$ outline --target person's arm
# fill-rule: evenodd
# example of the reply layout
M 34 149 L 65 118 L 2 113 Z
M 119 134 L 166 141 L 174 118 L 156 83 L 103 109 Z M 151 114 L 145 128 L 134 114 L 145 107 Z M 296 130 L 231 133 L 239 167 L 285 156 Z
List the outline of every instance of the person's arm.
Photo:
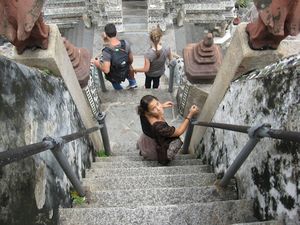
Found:
M 198 107 L 194 105 L 190 108 L 190 110 L 187 116 L 178 128 L 177 127 L 171 137 L 178 137 L 184 133 L 188 126 L 190 121 L 194 115 L 196 115 L 199 111 Z
M 173 55 L 171 49 L 169 49 L 168 56 L 169 62 L 173 59 Z
M 134 73 L 141 72 L 148 72 L 150 67 L 150 63 L 149 59 L 145 58 L 144 59 L 144 67 L 142 68 L 134 68 Z
M 162 106 L 163 108 L 167 108 L 175 106 L 173 105 L 175 104 L 171 101 L 167 101 L 163 103 Z
M 110 69 L 110 61 L 108 61 L 100 62 L 100 59 L 98 58 L 94 58 L 96 59 L 92 59 L 91 62 L 92 63 L 99 69 L 105 73 L 107 73 L 105 74 L 109 73 Z
M 133 62 L 133 55 L 131 51 L 130 50 L 128 57 L 129 61 L 128 62 L 130 66 Z

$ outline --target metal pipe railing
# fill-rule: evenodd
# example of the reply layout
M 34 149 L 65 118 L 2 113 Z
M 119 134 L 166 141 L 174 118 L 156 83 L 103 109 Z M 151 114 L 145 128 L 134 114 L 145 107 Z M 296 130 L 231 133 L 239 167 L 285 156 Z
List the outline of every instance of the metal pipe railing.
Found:
M 28 157 L 45 151 L 50 149 L 66 175 L 80 196 L 84 196 L 85 194 L 79 180 L 73 171 L 71 167 L 65 157 L 62 151 L 64 144 L 85 136 L 100 129 L 101 125 L 96 127 L 94 127 L 68 135 L 63 136 L 55 139 L 50 137 L 45 137 L 42 142 L 37 143 L 2 152 L 0 152 L 0 167 L 2 167 L 13 162 L 23 159 Z
M 227 130 L 244 133 L 248 134 L 250 139 L 238 155 L 232 164 L 227 170 L 220 182 L 216 183 L 220 186 L 223 187 L 227 186 L 238 170 L 242 165 L 252 151 L 256 145 L 260 140 L 260 138 L 269 137 L 269 138 L 285 140 L 289 141 L 300 142 L 300 132 L 289 131 L 277 130 L 271 129 L 271 124 L 264 124 L 257 126 L 252 126 L 254 127 L 236 125 L 219 123 L 210 123 L 198 121 L 190 122 L 184 142 L 183 150 L 184 154 L 188 152 L 188 148 L 190 144 L 193 128 L 196 125 L 222 129 Z
M 176 64 L 176 60 L 171 60 L 169 64 L 169 83 L 168 92 L 171 93 L 173 92 L 174 80 L 174 79 L 175 74 L 174 73 Z
M 106 155 L 109 156 L 111 155 L 111 150 L 109 138 L 107 128 L 105 121 L 106 114 L 103 112 L 99 112 L 96 118 L 98 122 L 101 127 L 101 129 L 100 130 L 102 139 L 105 152 Z
M 99 79 L 100 85 L 102 92 L 107 92 L 107 90 L 103 76 L 102 71 L 94 65 L 92 66 L 94 67 L 92 71 L 93 73 L 97 73 Z

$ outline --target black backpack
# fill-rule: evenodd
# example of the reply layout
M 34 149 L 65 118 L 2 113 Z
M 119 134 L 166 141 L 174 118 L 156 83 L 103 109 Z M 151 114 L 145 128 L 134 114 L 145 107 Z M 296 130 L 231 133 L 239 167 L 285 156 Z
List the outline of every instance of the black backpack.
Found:
M 120 82 L 125 81 L 129 74 L 129 55 L 126 51 L 125 49 L 126 45 L 124 40 L 120 40 L 122 46 L 113 48 L 106 47 L 102 50 L 107 52 L 111 55 L 111 59 L 110 72 L 107 74 L 105 74 L 105 78 L 110 81 L 113 82 Z

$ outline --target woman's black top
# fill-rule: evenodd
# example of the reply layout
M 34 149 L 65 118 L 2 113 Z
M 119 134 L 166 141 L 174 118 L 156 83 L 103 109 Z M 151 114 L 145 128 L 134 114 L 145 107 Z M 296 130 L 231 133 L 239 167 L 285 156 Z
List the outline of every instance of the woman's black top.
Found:
M 145 116 L 140 116 L 141 123 L 144 134 L 150 137 L 155 139 L 158 145 L 157 151 L 158 157 L 158 161 L 163 164 L 167 164 L 169 161 L 167 157 L 167 151 L 169 147 L 170 142 L 176 139 L 178 137 L 171 137 L 174 133 L 175 132 L 175 128 L 174 126 L 170 126 L 164 121 L 158 121 L 151 125 Z

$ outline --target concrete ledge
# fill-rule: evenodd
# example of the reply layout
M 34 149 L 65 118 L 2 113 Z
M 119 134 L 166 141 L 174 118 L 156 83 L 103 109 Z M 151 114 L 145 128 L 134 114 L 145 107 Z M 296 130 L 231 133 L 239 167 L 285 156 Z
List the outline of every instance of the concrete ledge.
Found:
M 245 30 L 247 23 L 241 23 L 237 28 L 234 34 L 229 47 L 213 84 L 210 90 L 210 93 L 205 103 L 197 120 L 205 122 L 210 122 L 219 106 L 232 80 L 242 74 L 255 69 L 260 69 L 280 59 L 280 58 L 289 56 L 296 53 L 300 48 L 300 41 L 283 40 L 277 50 L 253 51 L 248 45 L 248 41 L 247 34 Z M 206 131 L 205 127 L 195 126 L 190 146 L 190 152 L 194 153 L 195 149 Z
M 30 50 L 26 50 L 22 55 L 18 55 L 15 50 L 15 53 L 13 59 L 18 62 L 24 64 L 28 66 L 35 67 L 42 69 L 47 69 L 51 71 L 54 75 L 62 77 L 70 93 L 77 108 L 84 125 L 87 129 L 98 125 L 94 119 L 89 105 L 87 102 L 81 89 L 74 70 L 62 40 L 61 35 L 56 25 L 49 25 L 50 27 L 49 46 L 47 50 L 36 49 L 35 51 Z M 102 142 L 99 130 L 89 135 L 92 141 L 93 145 L 96 150 L 102 149 Z

